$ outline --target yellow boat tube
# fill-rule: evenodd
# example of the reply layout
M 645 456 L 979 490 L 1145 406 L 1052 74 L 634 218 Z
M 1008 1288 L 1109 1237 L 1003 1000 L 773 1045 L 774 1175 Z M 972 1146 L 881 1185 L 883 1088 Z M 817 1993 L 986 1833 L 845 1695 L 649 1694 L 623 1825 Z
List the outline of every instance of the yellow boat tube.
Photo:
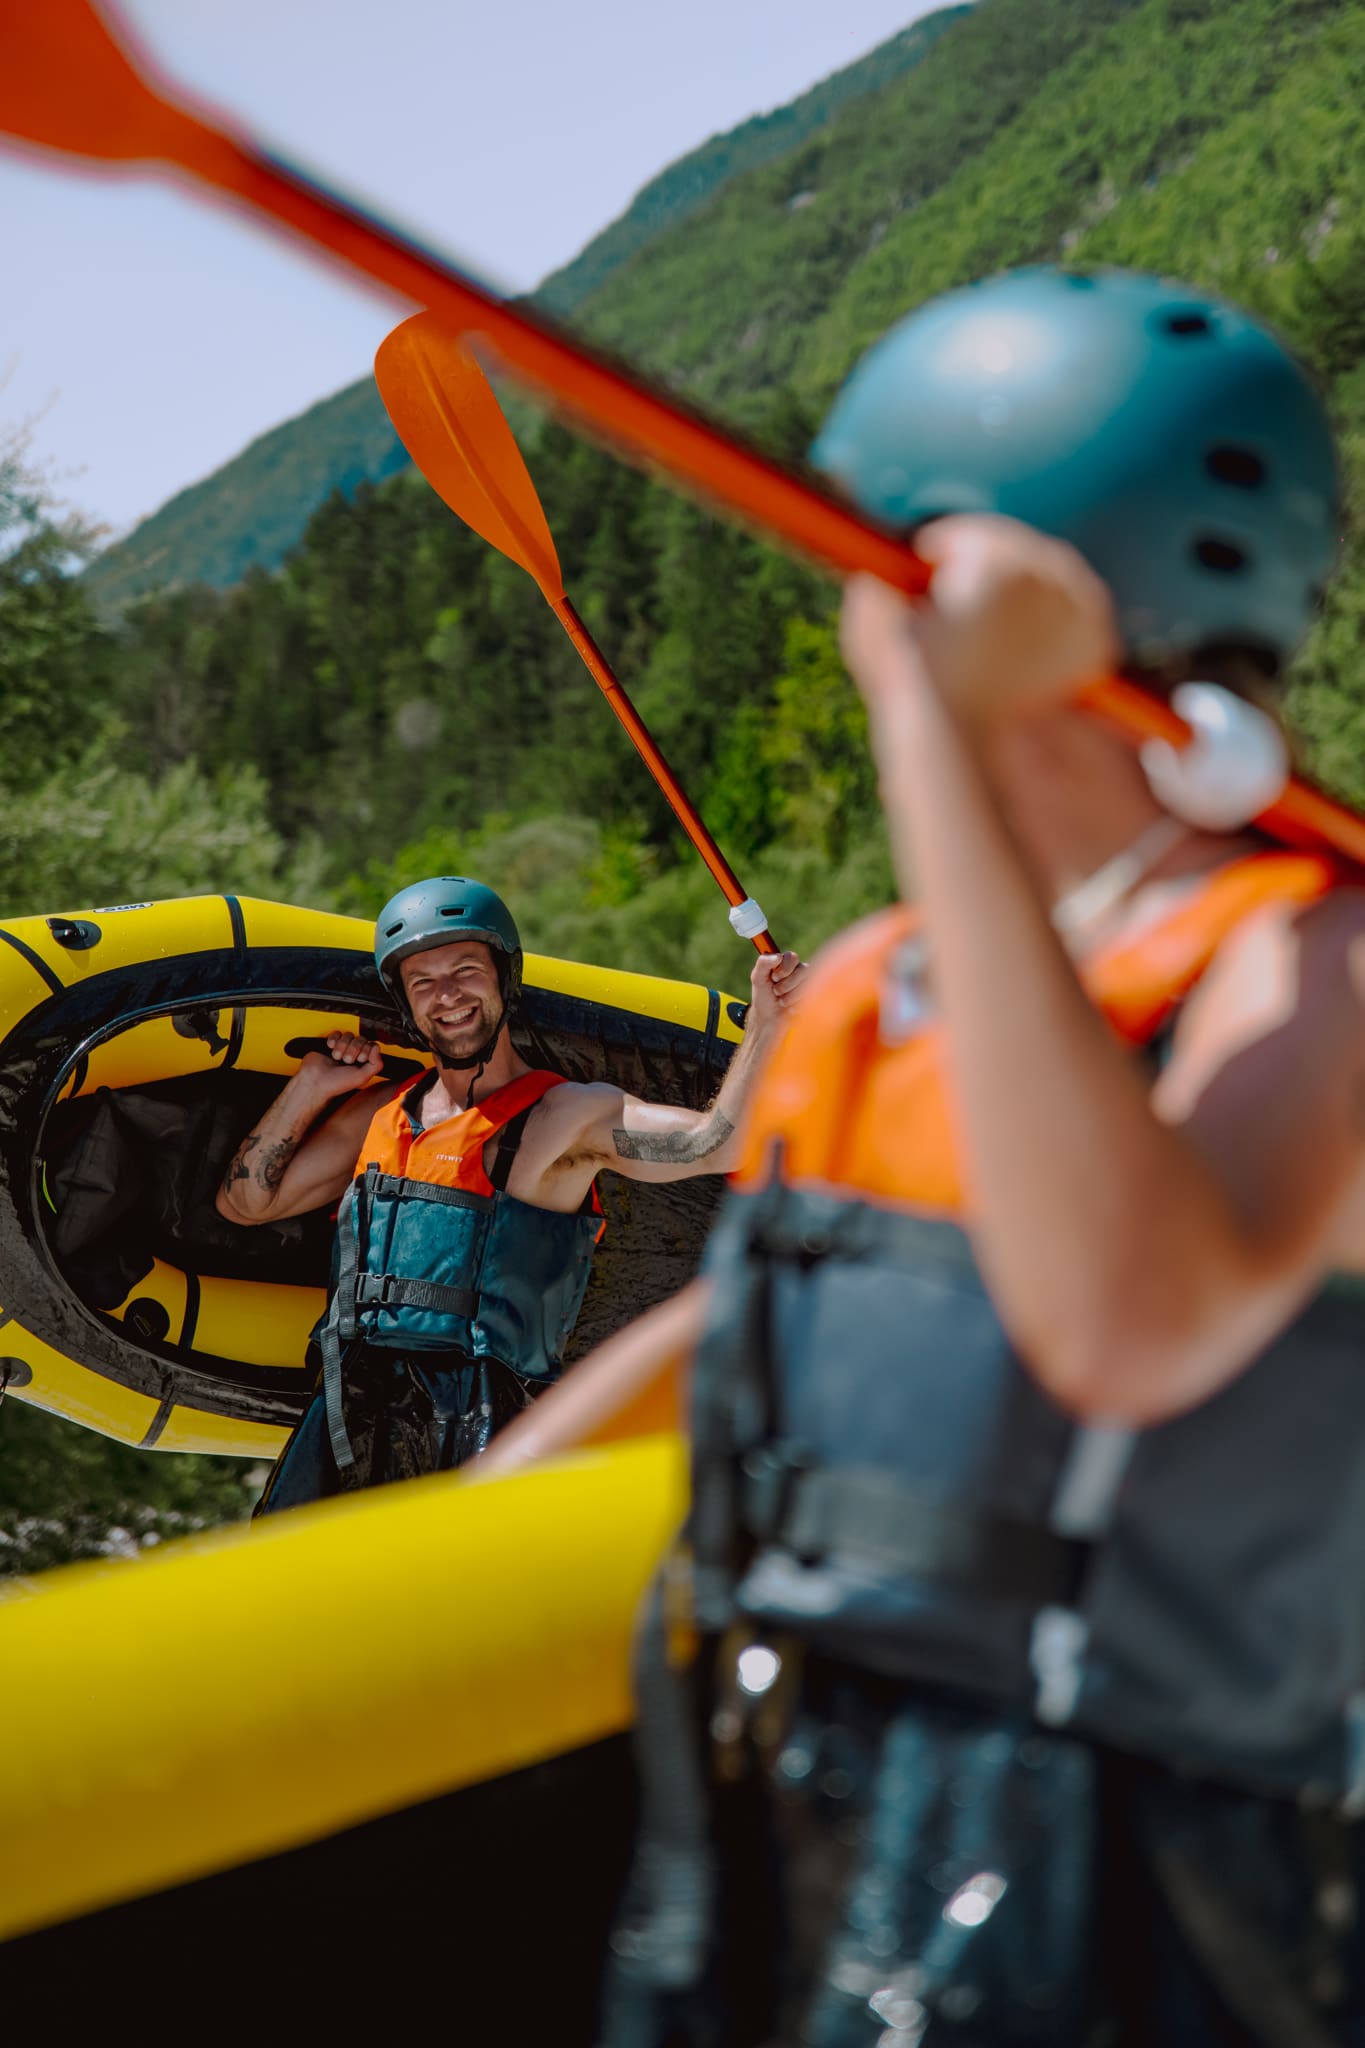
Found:
M 184 1542 L 132 1562 L 72 1566 L 7 1588 L 0 1600 L 0 1667 L 6 1674 L 8 1739 L 0 1745 L 0 1940 L 285 1851 L 364 1821 L 586 1746 L 627 1727 L 632 1715 L 628 1668 L 632 1622 L 648 1577 L 684 1513 L 685 1459 L 680 1439 L 647 1437 L 479 1486 L 447 1473 Z M 605 1817 L 585 1810 L 576 1822 L 586 1845 Z

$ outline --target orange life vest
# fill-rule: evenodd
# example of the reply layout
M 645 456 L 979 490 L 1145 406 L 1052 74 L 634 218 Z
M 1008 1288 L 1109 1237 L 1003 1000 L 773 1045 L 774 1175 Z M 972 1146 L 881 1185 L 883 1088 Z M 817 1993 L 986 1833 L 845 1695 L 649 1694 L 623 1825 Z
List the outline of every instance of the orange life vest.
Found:
M 384 1103 L 371 1120 L 356 1163 L 357 1178 L 373 1167 L 381 1173 L 490 1196 L 496 1191 L 483 1166 L 486 1143 L 566 1079 L 557 1073 L 535 1069 L 512 1080 L 473 1105 L 427 1129 L 415 1126 L 411 1110 L 415 1090 L 430 1085 L 425 1077 Z
M 818 964 L 790 1030 L 763 1075 L 749 1116 L 737 1184 L 752 1187 L 765 1176 L 775 1140 L 783 1146 L 785 1179 L 848 1188 L 868 1198 L 943 1214 L 960 1214 L 966 1206 L 941 1039 L 931 1018 L 923 1029 L 899 1029 L 895 1017 L 895 955 L 916 933 L 912 914 L 899 908 L 873 917 L 835 941 Z M 1092 999 L 1124 1041 L 1141 1046 L 1163 1029 L 1231 933 L 1249 918 L 1285 903 L 1306 904 L 1326 893 L 1339 878 L 1330 863 L 1315 856 L 1271 853 L 1236 860 L 1201 880 L 1174 908 L 1125 942 L 1103 948 L 1077 970 Z M 1002 992 L 1002 1028 L 1008 1027 L 1007 992 Z

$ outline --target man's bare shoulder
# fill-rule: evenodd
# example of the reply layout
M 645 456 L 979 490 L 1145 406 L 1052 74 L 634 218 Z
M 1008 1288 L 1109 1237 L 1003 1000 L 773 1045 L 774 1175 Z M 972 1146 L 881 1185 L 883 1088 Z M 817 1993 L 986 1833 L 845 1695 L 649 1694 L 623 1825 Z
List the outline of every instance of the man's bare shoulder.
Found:
M 310 1135 L 307 1143 L 324 1143 L 339 1151 L 351 1146 L 357 1158 L 376 1113 L 405 1092 L 408 1082 L 380 1079 L 341 1099 L 331 1113 Z
M 1314 943 L 1344 945 L 1358 952 L 1358 942 L 1365 939 L 1365 875 L 1359 881 L 1337 887 L 1327 895 L 1297 913 L 1296 922 L 1299 928 L 1314 935 Z
M 1172 1062 L 1157 1089 L 1169 1112 L 1197 1097 L 1216 1073 L 1240 1055 L 1259 1047 L 1258 1071 L 1263 1078 L 1279 1067 L 1302 1088 L 1312 1074 L 1325 1081 L 1329 1067 L 1341 1073 L 1365 1066 L 1365 887 L 1340 886 L 1311 904 L 1270 904 L 1249 918 L 1227 939 L 1181 1015 L 1174 1036 Z
M 610 1084 L 567 1082 L 549 1089 L 533 1108 L 508 1184 L 510 1192 L 528 1201 L 556 1209 L 576 1204 L 607 1159 L 602 1133 L 608 1128 L 614 1109 L 619 1110 L 621 1091 Z
M 1326 1017 L 1337 1004 L 1352 1004 L 1365 995 L 1365 884 L 1343 884 L 1308 904 L 1292 902 L 1272 903 L 1245 920 L 1221 946 L 1206 980 L 1207 990 L 1232 1006 L 1238 992 L 1249 993 L 1278 961 L 1292 969 L 1294 1008 Z
M 382 1108 L 401 1097 L 413 1085 L 409 1076 L 396 1079 L 381 1078 L 342 1098 L 330 1121 L 343 1117 L 365 1124 Z
M 623 1094 L 620 1088 L 608 1082 L 578 1082 L 568 1080 L 549 1089 L 536 1106 L 530 1129 L 539 1134 L 554 1133 L 562 1139 L 585 1133 L 620 1106 Z

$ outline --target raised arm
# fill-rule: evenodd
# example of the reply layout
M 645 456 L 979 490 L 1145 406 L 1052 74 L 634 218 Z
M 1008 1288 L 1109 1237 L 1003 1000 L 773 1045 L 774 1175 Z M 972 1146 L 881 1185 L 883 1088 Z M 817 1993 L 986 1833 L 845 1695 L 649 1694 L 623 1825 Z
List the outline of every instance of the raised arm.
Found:
M 244 1139 L 230 1163 L 215 1200 L 218 1212 L 233 1223 L 251 1225 L 280 1220 L 316 1209 L 337 1199 L 352 1177 L 365 1132 L 384 1091 L 367 1086 L 382 1070 L 382 1055 L 376 1044 L 337 1032 L 328 1038 L 329 1053 L 309 1053 L 259 1123 Z M 328 1105 L 344 1094 L 352 1097 L 315 1129 Z
M 1006 1327 L 1038 1380 L 1074 1412 L 1148 1423 L 1197 1403 L 1234 1375 L 1275 1335 L 1336 1256 L 1349 1195 L 1365 1171 L 1365 1013 L 1361 1001 L 1365 899 L 1343 894 L 1306 913 L 1270 918 L 1227 947 L 1178 1033 L 1174 1058 L 1153 1098 L 1139 1069 L 1086 999 L 1037 883 L 999 808 L 983 751 L 983 712 L 1006 678 L 1020 712 L 1054 702 L 1110 658 L 1105 596 L 1073 552 L 1001 521 L 960 520 L 922 537 L 940 561 L 929 601 L 913 608 L 866 579 L 851 586 L 845 610 L 845 652 L 865 694 L 898 872 L 907 891 L 912 876 L 928 929 L 935 998 L 947 1039 L 957 1121 L 971 1177 L 974 1246 Z
M 744 1035 L 713 1104 L 702 1110 L 646 1103 L 607 1083 L 581 1090 L 588 1111 L 577 1142 L 583 1157 L 635 1180 L 661 1182 L 730 1171 L 738 1161 L 738 1129 L 763 1060 L 782 1028 L 785 1014 L 796 998 L 806 970 L 794 952 L 758 957 L 751 978 L 751 1000 Z

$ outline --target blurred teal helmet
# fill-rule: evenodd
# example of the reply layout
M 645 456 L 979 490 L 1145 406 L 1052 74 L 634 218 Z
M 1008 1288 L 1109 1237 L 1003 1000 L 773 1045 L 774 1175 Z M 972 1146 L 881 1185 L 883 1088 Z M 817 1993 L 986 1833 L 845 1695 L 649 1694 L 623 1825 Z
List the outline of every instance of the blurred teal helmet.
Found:
M 1111 269 L 1085 273 L 1038 267 L 1001 275 L 936 299 L 906 317 L 866 354 L 839 394 L 811 455 L 864 509 L 903 529 L 952 512 L 1006 514 L 1074 544 L 1110 586 L 1129 659 L 1152 666 L 1215 649 L 1244 649 L 1272 674 L 1280 671 L 1310 624 L 1336 556 L 1341 515 L 1340 472 L 1325 408 L 1305 370 L 1267 328 L 1224 300 L 1153 276 Z
M 394 895 L 379 914 L 375 932 L 375 961 L 381 978 L 404 1014 L 411 1015 L 399 970 L 403 959 L 460 940 L 477 940 L 490 946 L 497 962 L 505 1015 L 513 1005 L 521 988 L 523 953 L 517 926 L 506 904 L 491 888 L 469 878 L 445 876 L 418 881 Z

